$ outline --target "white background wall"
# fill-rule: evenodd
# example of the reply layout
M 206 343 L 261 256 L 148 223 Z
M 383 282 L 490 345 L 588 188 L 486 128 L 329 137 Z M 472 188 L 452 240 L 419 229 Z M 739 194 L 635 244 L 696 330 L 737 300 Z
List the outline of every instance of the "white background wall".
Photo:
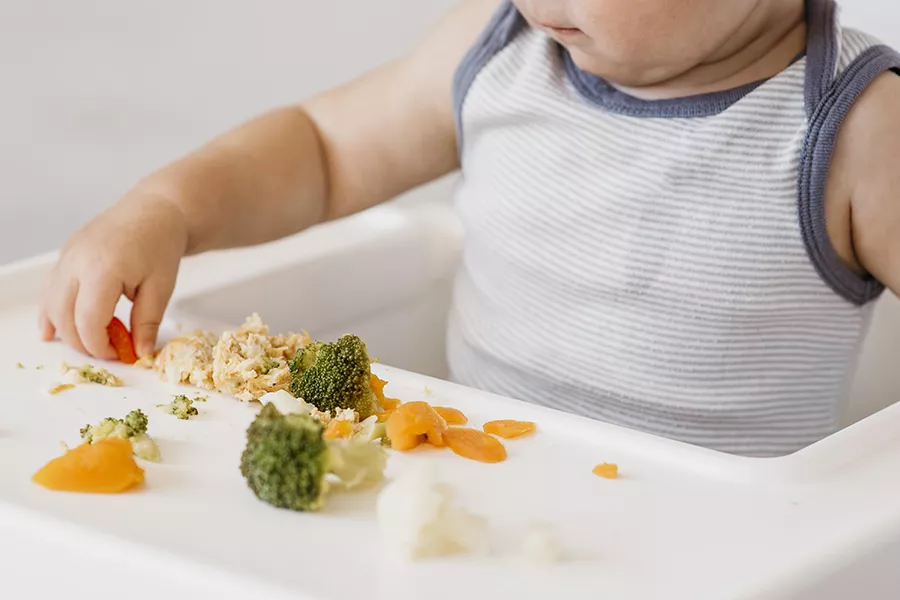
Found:
M 0 0 L 0 264 L 58 247 L 68 234 L 115 200 L 141 175 L 199 144 L 212 135 L 263 109 L 295 100 L 342 81 L 405 50 L 423 29 L 453 4 L 451 0 Z M 900 0 L 845 0 L 845 19 L 900 47 Z

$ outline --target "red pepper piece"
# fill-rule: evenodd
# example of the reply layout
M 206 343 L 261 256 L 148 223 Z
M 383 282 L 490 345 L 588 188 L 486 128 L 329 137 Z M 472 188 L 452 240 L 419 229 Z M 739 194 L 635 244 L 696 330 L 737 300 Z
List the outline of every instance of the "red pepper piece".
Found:
M 114 317 L 107 328 L 110 342 L 117 352 L 120 361 L 126 364 L 134 364 L 137 360 L 137 356 L 134 347 L 133 339 L 130 333 L 124 324 L 118 318 Z

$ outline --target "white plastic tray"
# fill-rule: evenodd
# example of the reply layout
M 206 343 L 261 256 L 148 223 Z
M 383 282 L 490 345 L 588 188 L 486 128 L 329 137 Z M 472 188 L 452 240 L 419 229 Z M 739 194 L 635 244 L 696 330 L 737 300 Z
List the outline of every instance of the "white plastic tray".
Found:
M 255 500 L 236 471 L 245 429 L 254 411 L 232 399 L 212 396 L 197 419 L 181 422 L 153 408 L 175 391 L 144 371 L 108 364 L 127 381 L 125 388 L 81 387 L 52 397 L 44 394 L 61 362 L 84 360 L 61 345 L 37 342 L 34 299 L 51 261 L 47 258 L 0 270 L 0 375 L 5 384 L 0 399 L 0 578 L 13 597 L 93 598 L 103 591 L 128 589 L 128 597 L 302 598 L 307 600 L 513 598 L 717 599 L 842 598 L 864 585 L 866 599 L 896 598 L 900 579 L 900 407 L 892 407 L 797 454 L 779 459 L 744 459 L 701 449 L 462 388 L 406 371 L 377 366 L 378 373 L 390 381 L 388 392 L 404 400 L 426 399 L 464 410 L 475 426 L 494 418 L 529 419 L 540 424 L 538 436 L 508 443 L 509 461 L 498 465 L 480 465 L 437 450 L 390 456 L 389 476 L 425 455 L 437 459 L 465 505 L 490 519 L 495 535 L 495 553 L 487 559 L 455 559 L 411 565 L 397 561 L 381 543 L 373 516 L 375 492 L 333 497 L 323 514 L 298 514 L 273 509 Z M 198 310 L 215 326 L 254 310 L 290 315 L 268 295 L 253 297 L 254 281 L 269 291 L 284 281 L 283 294 L 297 293 L 296 320 L 279 327 L 307 328 L 319 335 L 370 330 L 382 360 L 438 372 L 443 368 L 441 351 L 421 352 L 441 327 L 445 301 L 435 290 L 445 285 L 453 266 L 440 246 L 458 234 L 437 212 L 391 209 L 358 217 L 338 227 L 257 249 L 209 256 L 186 262 L 166 334 L 201 323 Z M 122 415 L 139 406 L 151 416 L 150 432 L 159 441 L 165 462 L 149 466 L 144 490 L 115 498 L 49 493 L 30 482 L 31 473 L 60 451 L 59 441 L 76 442 L 79 427 L 109 415 Z M 516 536 L 532 521 L 550 521 L 556 526 L 569 560 L 556 566 L 535 567 L 514 558 Z M 340 301 L 350 260 L 372 291 L 367 302 Z M 592 476 L 591 467 L 603 461 L 619 463 L 622 479 L 610 482 Z M 395 332 L 393 343 L 383 335 L 385 328 Z

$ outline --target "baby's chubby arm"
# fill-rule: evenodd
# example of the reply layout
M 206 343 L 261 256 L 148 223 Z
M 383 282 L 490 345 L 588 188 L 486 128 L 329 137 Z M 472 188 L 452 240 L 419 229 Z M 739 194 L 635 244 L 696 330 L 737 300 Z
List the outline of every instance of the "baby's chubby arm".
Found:
M 900 295 L 900 167 L 900 76 L 889 71 L 874 81 L 850 111 L 838 137 L 826 197 L 826 215 L 829 220 L 829 234 L 843 258 L 859 271 L 871 274 L 893 292 Z M 848 239 L 849 243 L 841 244 L 841 238 Z M 841 223 L 841 227 L 832 227 L 832 223 Z M 848 252 L 841 252 L 841 246 L 847 248 Z
M 40 329 L 45 340 L 57 336 L 77 350 L 102 358 L 116 357 L 105 329 L 122 294 L 135 301 L 130 322 L 139 355 L 148 354 L 155 345 L 158 327 L 173 290 L 181 257 L 209 250 L 263 243 L 372 207 L 412 188 L 453 171 L 459 166 L 450 88 L 457 65 L 489 19 L 500 0 L 467 0 L 445 17 L 410 54 L 337 89 L 328 91 L 299 105 L 269 112 L 223 135 L 189 155 L 165 167 L 138 183 L 123 199 L 68 240 L 41 296 Z

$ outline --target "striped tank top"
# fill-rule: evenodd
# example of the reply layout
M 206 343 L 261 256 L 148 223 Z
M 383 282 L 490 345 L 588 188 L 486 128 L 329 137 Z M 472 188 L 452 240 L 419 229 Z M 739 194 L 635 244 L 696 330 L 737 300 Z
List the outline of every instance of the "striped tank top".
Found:
M 833 0 L 807 0 L 807 51 L 776 76 L 731 90 L 677 99 L 643 100 L 624 93 L 602 79 L 580 70 L 562 46 L 529 25 L 509 2 L 502 5 L 458 69 L 453 87 L 463 174 L 454 203 L 467 235 L 448 328 L 448 357 L 452 379 L 469 386 L 725 452 L 749 456 L 784 456 L 838 430 L 873 303 L 884 287 L 876 280 L 854 273 L 839 259 L 827 235 L 824 211 L 825 184 L 837 133 L 853 103 L 876 76 L 900 68 L 900 56 L 868 35 L 840 26 Z

